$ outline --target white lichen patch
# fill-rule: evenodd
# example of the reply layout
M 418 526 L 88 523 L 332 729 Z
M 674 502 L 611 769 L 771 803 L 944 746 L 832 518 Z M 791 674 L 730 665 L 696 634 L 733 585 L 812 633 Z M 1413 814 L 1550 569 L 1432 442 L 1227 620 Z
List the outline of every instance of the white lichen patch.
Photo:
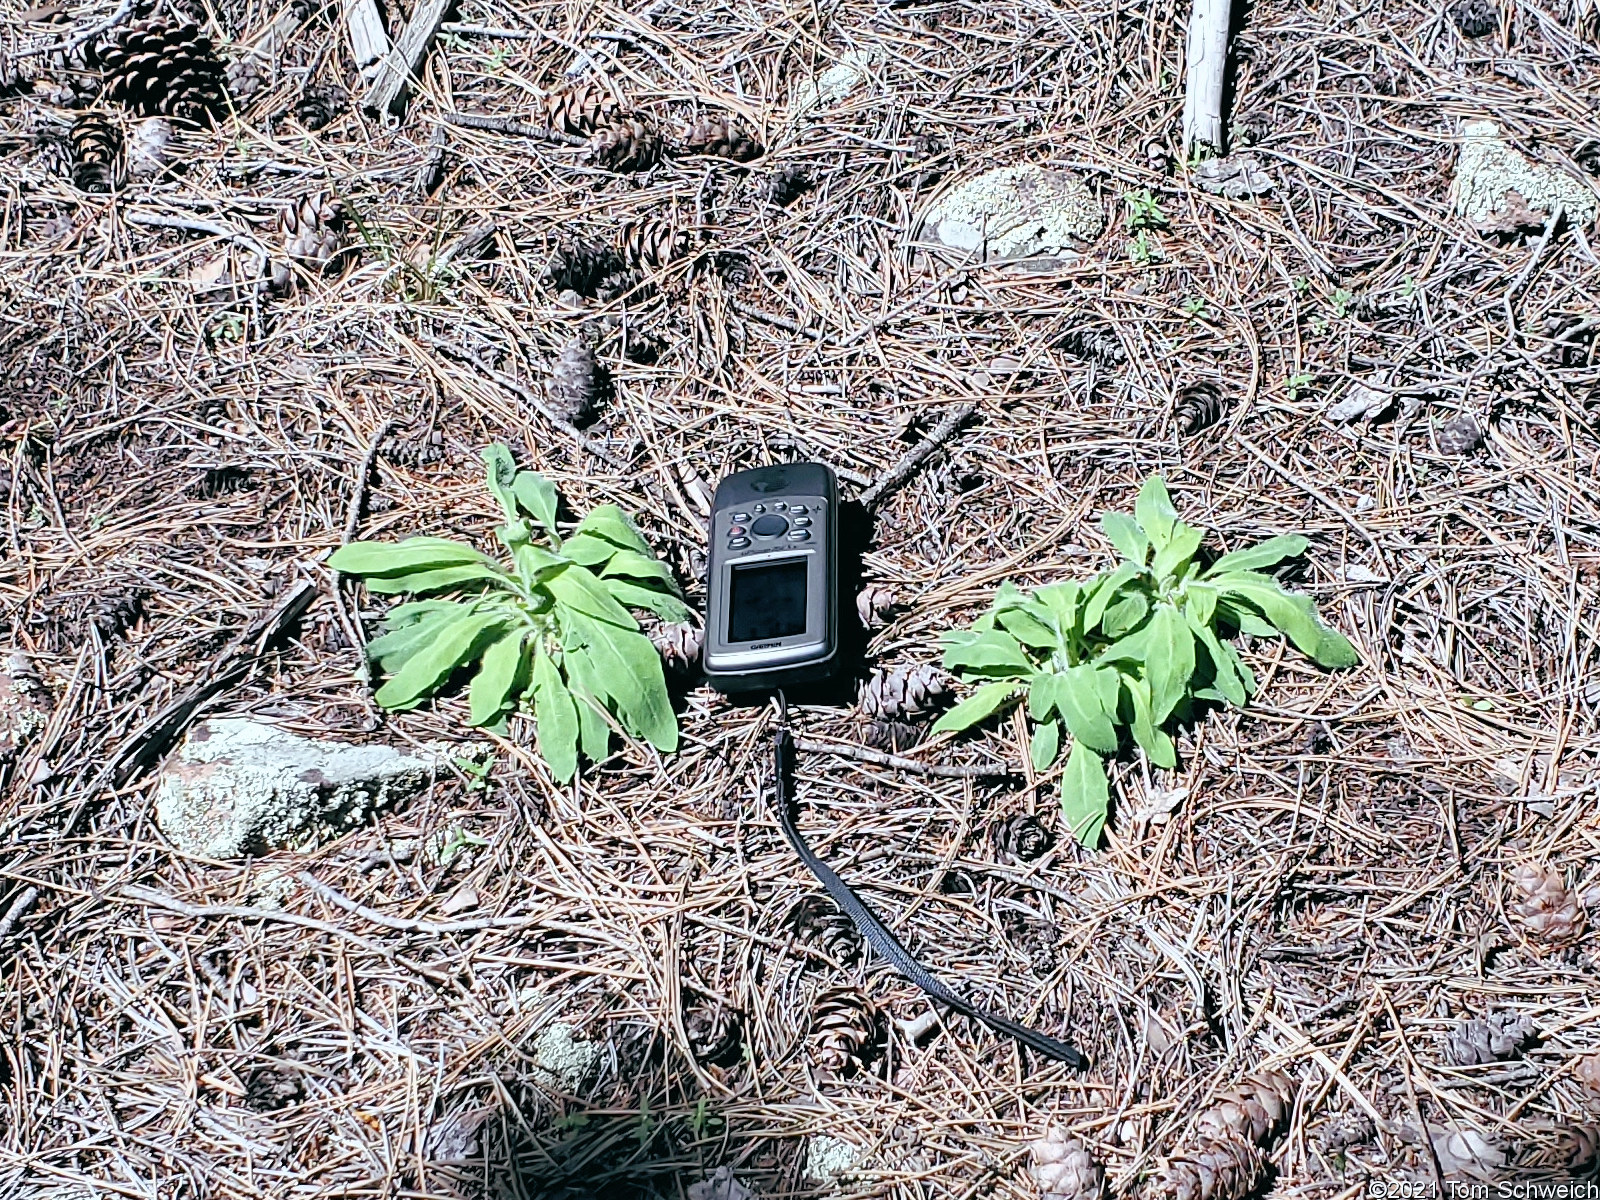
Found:
M 923 227 L 947 247 L 983 253 L 985 258 L 1010 258 L 1072 248 L 1095 240 L 1104 228 L 1104 214 L 1094 194 L 1078 176 L 1067 171 L 1050 170 L 1030 163 L 995 169 L 959 184 L 929 207 Z
M 848 1176 L 860 1164 L 861 1152 L 859 1148 L 850 1143 L 825 1134 L 816 1134 L 809 1139 L 806 1152 L 806 1175 L 815 1182 L 824 1183 L 838 1181 Z
M 156 800 L 156 819 L 165 836 L 181 851 L 211 858 L 229 858 L 282 846 L 315 825 L 344 828 L 363 820 L 372 810 L 424 787 L 445 760 L 442 754 L 409 755 L 386 745 L 356 745 L 303 738 L 277 727 L 249 719 L 213 719 L 197 725 L 161 778 Z
M 569 1092 L 574 1091 L 594 1067 L 600 1055 L 600 1049 L 595 1043 L 577 1037 L 572 1026 L 558 1022 L 550 1025 L 540 1035 L 533 1048 L 533 1056 L 536 1064 L 556 1085 Z
M 791 87 L 789 101 L 790 120 L 798 120 L 814 112 L 835 107 L 864 85 L 871 77 L 871 72 L 877 61 L 875 54 L 865 50 L 853 50 L 843 53 L 835 63 L 816 75 L 797 79 Z
M 1596 215 L 1597 198 L 1590 185 L 1553 167 L 1534 163 L 1500 138 L 1497 123 L 1488 120 L 1468 122 L 1463 129 L 1461 149 L 1451 195 L 1454 210 L 1483 231 L 1508 232 L 1540 224 L 1559 208 L 1564 209 L 1571 223 L 1586 226 Z

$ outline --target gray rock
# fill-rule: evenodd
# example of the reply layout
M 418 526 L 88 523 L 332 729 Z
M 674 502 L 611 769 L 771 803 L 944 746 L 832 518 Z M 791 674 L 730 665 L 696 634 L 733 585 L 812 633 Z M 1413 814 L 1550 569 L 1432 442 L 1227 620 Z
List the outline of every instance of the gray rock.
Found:
M 688 1200 L 755 1200 L 753 1193 L 736 1179 L 732 1166 L 724 1166 L 705 1179 L 688 1187 Z
M 1582 228 L 1593 219 L 1600 204 L 1590 184 L 1551 166 L 1533 163 L 1499 137 L 1499 126 L 1489 119 L 1469 122 L 1463 127 L 1461 150 L 1450 194 L 1454 209 L 1483 233 L 1507 233 L 1540 228 L 1557 209 L 1564 209 L 1571 224 Z
M 364 819 L 372 810 L 423 788 L 448 756 L 431 750 L 418 757 L 385 745 L 356 745 L 303 738 L 261 721 L 233 718 L 208 720 L 195 727 L 163 773 L 156 797 L 156 819 L 165 836 L 181 851 L 209 858 L 231 858 L 285 845 L 297 835 L 316 826 L 347 827 Z
M 1078 175 L 1031 164 L 1020 164 L 991 170 L 963 182 L 937 200 L 928 211 L 923 224 L 931 235 L 950 248 L 984 252 L 988 258 L 1014 258 L 1070 249 L 1098 238 L 1104 226 L 1104 213 L 1094 195 Z
M 1203 190 L 1233 200 L 1243 200 L 1270 193 L 1274 186 L 1271 178 L 1252 155 L 1236 154 L 1223 158 L 1213 158 L 1201 163 L 1195 170 L 1195 181 Z

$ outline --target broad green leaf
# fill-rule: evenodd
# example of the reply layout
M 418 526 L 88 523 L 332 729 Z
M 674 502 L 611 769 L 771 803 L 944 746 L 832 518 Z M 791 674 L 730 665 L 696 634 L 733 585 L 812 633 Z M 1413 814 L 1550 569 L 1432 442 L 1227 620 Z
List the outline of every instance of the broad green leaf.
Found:
M 1236 649 L 1229 643 L 1219 639 L 1219 644 L 1222 654 L 1243 686 L 1247 696 L 1254 696 L 1257 690 L 1257 682 L 1253 672 L 1248 665 L 1243 662 Z
M 615 504 L 603 504 L 591 510 L 580 522 L 574 533 L 590 533 L 611 542 L 621 549 L 632 550 L 647 557 L 652 556 L 652 551 L 635 526 Z
M 368 591 L 374 594 L 393 594 L 398 593 L 421 594 L 449 589 L 468 591 L 482 590 L 484 586 L 503 588 L 511 583 L 498 568 L 486 563 L 470 563 L 391 576 L 368 576 L 364 582 Z M 476 583 L 480 587 L 467 587 Z
M 1321 629 L 1321 638 L 1317 648 L 1311 655 L 1318 664 L 1326 668 L 1339 668 L 1353 666 L 1359 661 L 1355 648 L 1344 635 L 1324 624 Z
M 1088 664 L 1080 664 L 1058 675 L 1055 698 L 1055 708 L 1076 740 L 1101 753 L 1110 754 L 1117 752 L 1118 740 L 1114 722 L 1116 678 L 1116 671 L 1106 671 Z M 1102 673 L 1109 677 L 1111 688 L 1111 706 L 1107 710 L 1105 681 L 1101 677 Z
M 1049 721 L 1035 727 L 1031 736 L 1030 751 L 1032 765 L 1037 772 L 1044 772 L 1054 762 L 1059 752 L 1060 738 L 1060 726 L 1054 721 Z
M 1027 709 L 1030 717 L 1037 722 L 1047 721 L 1058 709 L 1058 695 L 1061 685 L 1059 675 L 1047 671 L 1034 674 L 1029 684 Z
M 381 673 L 387 675 L 394 673 L 418 650 L 429 643 L 443 627 L 467 611 L 466 606 L 452 601 L 430 601 L 399 606 L 386 615 L 384 625 L 389 631 L 368 643 L 366 649 L 369 662 Z
M 1062 780 L 1062 804 L 1063 814 L 1074 836 L 1084 848 L 1093 849 L 1098 846 L 1108 813 L 1109 801 L 1109 787 L 1101 757 L 1080 742 L 1075 742 L 1068 757 Z
M 570 617 L 587 650 L 590 676 L 610 697 L 625 731 L 643 738 L 665 753 L 677 749 L 678 729 L 666 687 L 660 654 L 644 634 L 574 614 Z
M 1081 589 L 1078 583 L 1070 581 L 1039 588 L 1035 593 L 1036 598 L 1049 610 L 1062 635 L 1063 650 L 1075 638 L 1081 602 Z
M 1190 584 L 1186 592 L 1185 611 L 1192 621 L 1208 628 L 1212 625 L 1218 598 L 1217 590 L 1208 584 Z
M 1219 596 L 1217 607 L 1217 617 L 1233 624 L 1243 633 L 1255 637 L 1275 637 L 1279 632 L 1274 626 L 1256 613 L 1245 602 L 1230 603 L 1227 597 Z
M 511 451 L 504 444 L 496 443 L 485 448 L 480 454 L 486 469 L 486 484 L 501 506 L 507 524 L 518 523 L 518 509 L 514 489 L 517 472 Z
M 544 586 L 559 604 L 574 612 L 630 630 L 638 630 L 637 622 L 612 596 L 603 583 L 587 568 L 574 564 L 545 580 Z M 562 616 L 563 623 L 569 618 Z
M 328 559 L 328 565 L 344 573 L 359 576 L 388 576 L 467 564 L 487 564 L 493 567 L 493 561 L 470 546 L 446 539 L 430 537 L 412 537 L 397 543 L 358 541 L 339 547 Z
M 656 581 L 667 591 L 678 594 L 678 586 L 669 568 L 658 559 L 629 551 L 619 550 L 609 561 L 601 573 L 602 578 L 625 577 L 642 581 Z
M 576 533 L 563 544 L 561 552 L 562 556 L 587 567 L 596 568 L 607 562 L 622 549 L 615 543 L 591 533 Z
M 1148 638 L 1145 657 L 1144 676 L 1150 684 L 1152 725 L 1161 725 L 1184 697 L 1194 671 L 1195 660 L 1193 636 L 1184 618 L 1172 604 L 1160 603 L 1144 630 Z
M 677 596 L 643 586 L 626 579 L 607 578 L 603 582 L 614 599 L 627 608 L 647 610 L 666 621 L 676 623 L 689 620 L 692 612 Z
M 1129 697 L 1133 716 L 1130 728 L 1136 743 L 1143 749 L 1153 765 L 1170 770 L 1176 766 L 1175 748 L 1169 735 L 1151 720 L 1151 701 L 1149 683 L 1143 679 L 1131 676 L 1123 676 L 1121 682 Z
M 557 780 L 566 783 L 576 774 L 579 730 L 578 709 L 556 666 L 540 645 L 534 654 L 532 680 L 537 742 L 540 753 L 550 767 Z M 606 746 L 602 745 L 600 753 L 603 757 Z
M 1241 600 L 1253 607 L 1269 622 L 1289 638 L 1294 645 L 1304 653 L 1316 659 L 1326 628 L 1317 618 L 1314 604 L 1309 597 L 1287 593 L 1270 577 L 1234 573 L 1216 578 L 1223 595 L 1232 600 Z
M 612 729 L 606 718 L 609 698 L 592 673 L 586 648 L 574 638 L 572 646 L 564 650 L 562 664 L 574 698 L 578 722 L 580 747 L 584 755 L 596 763 L 608 756 Z
M 483 726 L 496 720 L 515 700 L 513 689 L 522 664 L 525 629 L 519 628 L 504 634 L 487 646 L 483 653 L 481 667 L 469 686 L 470 725 Z
M 1118 599 L 1118 594 L 1125 585 L 1143 573 L 1143 568 L 1138 563 L 1128 562 L 1120 565 L 1107 575 L 1103 576 L 1086 601 L 1083 617 L 1082 629 L 1085 635 L 1100 626 L 1105 612 L 1109 605 Z
M 944 713 L 932 728 L 933 733 L 965 730 L 994 714 L 1017 692 L 1017 685 L 1012 682 L 991 682 L 978 686 L 971 695 Z
M 1224 554 L 1213 563 L 1206 573 L 1208 578 L 1221 574 L 1238 571 L 1252 571 L 1275 565 L 1283 560 L 1300 556 L 1308 546 L 1308 540 L 1300 535 L 1281 535 L 1270 539 L 1255 546 Z
M 1054 630 L 1023 609 L 1019 607 L 1001 610 L 996 613 L 996 620 L 1021 643 L 1038 649 L 1053 650 L 1061 646 L 1061 640 Z
M 1138 627 L 1150 611 L 1149 601 L 1141 592 L 1132 592 L 1108 608 L 1101 622 L 1102 631 L 1108 637 L 1117 638 Z
M 445 682 L 453 672 L 474 659 L 484 643 L 507 624 L 509 614 L 502 611 L 471 611 L 443 624 L 429 642 L 410 656 L 403 666 L 376 692 L 375 699 L 382 707 L 396 709 L 413 707 Z
M 534 471 L 521 471 L 516 474 L 513 486 L 515 497 L 521 507 L 535 518 L 559 545 L 557 526 L 557 515 L 559 504 L 559 494 L 554 483 Z
M 1173 526 L 1171 537 L 1167 544 L 1157 552 L 1152 565 L 1152 571 L 1158 578 L 1175 577 L 1191 562 L 1203 539 L 1202 531 L 1181 521 L 1176 521 Z
M 962 671 L 969 674 L 1006 678 L 1019 678 L 1032 673 L 1032 665 L 1016 638 L 1003 631 L 991 630 L 963 644 L 948 646 L 943 657 L 943 664 L 946 669 Z
M 1094 660 L 1096 664 L 1110 664 L 1121 662 L 1144 663 L 1147 655 L 1149 627 L 1148 623 L 1101 650 Z
M 464 606 L 455 601 L 434 599 L 402 603 L 388 610 L 383 616 L 383 624 L 386 631 L 394 631 L 441 613 L 460 609 Z
M 543 547 L 524 542 L 516 545 L 513 550 L 513 556 L 519 574 L 528 588 L 532 589 L 537 587 L 550 577 L 566 569 L 571 565 L 567 558 L 553 553 Z
M 1140 491 L 1135 507 L 1136 519 L 1158 551 L 1164 549 L 1172 538 L 1178 518 L 1162 476 L 1154 473 L 1145 482 Z
M 1236 707 L 1243 707 L 1249 698 L 1242 681 L 1234 670 L 1233 661 L 1224 653 L 1219 640 L 1209 626 L 1196 620 L 1192 614 L 1186 614 L 1186 620 L 1192 633 L 1205 648 L 1213 664 L 1213 683 L 1218 693 Z
M 1129 562 L 1142 568 L 1145 564 L 1148 556 L 1150 545 L 1146 534 L 1132 518 L 1122 513 L 1106 512 L 1101 516 L 1101 527 L 1108 539 Z

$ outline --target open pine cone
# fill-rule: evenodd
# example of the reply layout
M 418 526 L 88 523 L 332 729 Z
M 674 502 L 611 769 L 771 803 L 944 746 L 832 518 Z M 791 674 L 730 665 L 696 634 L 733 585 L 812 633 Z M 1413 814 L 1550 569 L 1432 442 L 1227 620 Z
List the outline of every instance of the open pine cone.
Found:
M 134 126 L 128 145 L 128 170 L 133 178 L 143 180 L 159 178 L 172 166 L 175 157 L 172 146 L 174 131 L 171 121 L 163 117 L 150 117 L 140 121 Z
M 893 588 L 882 584 L 869 584 L 858 593 L 856 604 L 859 617 L 863 628 L 878 628 L 888 623 L 888 619 L 898 602 L 898 597 Z
M 895 718 L 878 718 L 868 722 L 863 733 L 863 739 L 868 746 L 894 754 L 899 754 L 910 749 L 920 742 L 924 731 L 921 725 Z
M 741 1022 L 737 1013 L 718 1001 L 703 999 L 687 1007 L 684 1013 L 684 1025 L 691 1052 L 699 1062 L 725 1066 L 737 1059 L 742 1045 Z
M 1104 1193 L 1104 1171 L 1083 1143 L 1058 1126 L 1049 1126 L 1042 1138 L 1030 1144 L 1031 1167 L 1030 1173 L 1038 1188 L 1040 1200 L 1100 1200 Z
M 859 700 L 861 711 L 868 719 L 914 716 L 932 712 L 950 691 L 949 678 L 939 669 L 930 665 L 910 667 L 899 667 L 889 671 L 875 670 L 861 686 Z
M 208 36 L 192 22 L 180 22 L 165 16 L 152 16 L 118 31 L 100 51 L 100 59 L 106 71 L 106 98 L 144 116 L 160 115 L 201 122 L 224 107 L 225 69 Z
M 661 137 L 650 124 L 640 117 L 631 116 L 621 118 L 597 130 L 586 145 L 586 157 L 592 165 L 615 172 L 626 173 L 648 170 L 660 161 L 663 147 Z
M 818 1075 L 824 1078 L 839 1078 L 864 1065 L 874 1056 L 879 1038 L 879 1020 L 877 1008 L 869 998 L 855 988 L 840 987 L 826 990 L 817 996 L 813 1006 L 810 1029 L 811 1058 Z
M 609 375 L 587 342 L 580 338 L 574 338 L 565 345 L 553 368 L 549 383 L 550 402 L 558 417 L 577 428 L 593 422 L 609 392 Z
M 349 92 L 343 87 L 333 84 L 310 83 L 304 88 L 293 106 L 292 110 L 296 118 L 305 129 L 315 132 L 324 128 L 349 107 Z
M 1255 1146 L 1265 1146 L 1287 1127 L 1297 1089 L 1293 1081 L 1277 1072 L 1258 1072 L 1220 1094 L 1211 1108 L 1202 1113 L 1196 1120 L 1196 1134 L 1199 1139 L 1221 1140 L 1236 1135 Z
M 1257 1147 L 1231 1134 L 1225 1140 L 1204 1142 L 1193 1152 L 1172 1157 L 1168 1162 L 1158 1195 L 1164 1200 L 1247 1200 L 1262 1183 L 1266 1172 L 1266 1159 Z
M 558 292 L 570 289 L 584 296 L 595 297 L 598 288 L 607 278 L 624 270 L 625 264 L 612 248 L 581 237 L 568 237 L 560 240 L 552 250 L 545 266 L 542 279 L 544 285 Z
M 307 194 L 281 213 L 279 224 L 283 234 L 283 252 L 288 262 L 274 263 L 273 284 L 275 290 L 282 292 L 289 290 L 292 284 L 291 262 L 314 274 L 331 271 L 342 257 L 345 245 L 345 220 L 342 202 L 330 192 Z
M 1527 1016 L 1506 1012 L 1488 1014 L 1487 1018 L 1463 1020 L 1442 1039 L 1441 1050 L 1443 1058 L 1453 1065 L 1475 1065 L 1505 1061 L 1515 1057 L 1534 1037 L 1534 1025 Z
M 755 191 L 758 198 L 770 205 L 784 209 L 813 186 L 813 180 L 808 169 L 804 165 L 791 163 L 776 169 L 756 186 Z
M 683 153 L 712 155 L 740 162 L 748 162 L 760 156 L 765 151 L 761 143 L 747 133 L 732 119 L 724 116 L 704 116 L 695 121 L 685 129 L 679 139 L 679 147 Z
M 633 266 L 644 268 L 659 268 L 684 256 L 689 252 L 691 240 L 688 234 L 678 229 L 668 220 L 646 218 L 641 220 L 624 221 L 619 234 L 620 253 L 624 261 Z
M 1534 939 L 1556 946 L 1572 943 L 1584 932 L 1586 916 L 1579 894 L 1566 886 L 1562 873 L 1550 865 L 1525 864 L 1513 869 L 1511 881 L 1511 894 L 1507 907 L 1512 918 Z
M 1475 416 L 1467 411 L 1456 415 L 1439 427 L 1437 434 L 1437 445 L 1442 454 L 1457 456 L 1469 454 L 1484 441 L 1483 432 Z
M 79 116 L 72 125 L 69 137 L 72 156 L 72 179 L 75 187 L 84 192 L 111 192 L 120 184 L 123 164 L 123 138 L 120 130 L 102 114 L 90 112 Z
M 650 634 L 651 640 L 658 650 L 667 669 L 674 674 L 682 674 L 695 669 L 699 666 L 703 644 L 703 629 L 688 623 L 660 624 Z
M 1055 843 L 1056 835 L 1032 814 L 1021 813 L 996 821 L 991 827 L 990 834 L 992 842 L 998 851 L 1025 861 L 1031 861 L 1044 855 Z
M 1225 408 L 1225 399 L 1220 385 L 1210 381 L 1196 381 L 1186 385 L 1179 390 L 1174 403 L 1174 417 L 1181 431 L 1186 434 L 1192 434 L 1217 423 L 1221 418 Z
M 828 896 L 812 894 L 804 897 L 791 909 L 786 919 L 798 938 L 812 945 L 829 958 L 846 967 L 855 964 L 862 952 L 862 938 L 854 923 Z
M 588 135 L 603 127 L 612 125 L 622 119 L 622 110 L 609 91 L 599 82 L 591 80 L 572 84 L 545 97 L 543 105 L 547 121 L 552 128 L 571 135 Z

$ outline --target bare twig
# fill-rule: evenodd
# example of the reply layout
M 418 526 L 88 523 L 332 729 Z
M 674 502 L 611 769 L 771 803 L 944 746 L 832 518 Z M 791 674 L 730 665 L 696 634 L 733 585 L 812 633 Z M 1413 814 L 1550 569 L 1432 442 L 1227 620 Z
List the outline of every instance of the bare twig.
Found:
M 394 420 L 390 418 L 383 421 L 370 439 L 366 451 L 354 480 L 348 506 L 342 541 L 347 544 L 355 539 L 372 471 L 384 440 L 394 425 Z
M 14 899 L 0 919 L 0 942 L 9 937 L 18 924 L 27 914 L 38 900 L 39 892 L 37 887 L 29 885 Z
M 587 139 L 545 127 L 533 125 L 507 118 L 465 113 L 446 113 L 444 119 L 450 125 L 528 138 L 567 146 L 582 147 L 587 144 Z
M 1022 769 L 1008 764 L 992 767 L 937 764 L 931 764 L 850 744 L 797 738 L 794 745 L 805 752 L 827 754 L 852 760 L 940 778 L 967 779 L 1015 777 L 1022 774 Z
M 861 504 L 870 510 L 886 494 L 904 484 L 931 455 L 953 436 L 976 410 L 977 402 L 965 402 L 951 409 L 933 430 L 884 473 L 859 498 Z

